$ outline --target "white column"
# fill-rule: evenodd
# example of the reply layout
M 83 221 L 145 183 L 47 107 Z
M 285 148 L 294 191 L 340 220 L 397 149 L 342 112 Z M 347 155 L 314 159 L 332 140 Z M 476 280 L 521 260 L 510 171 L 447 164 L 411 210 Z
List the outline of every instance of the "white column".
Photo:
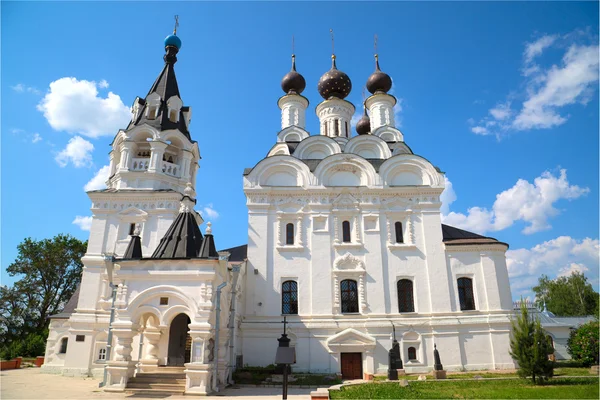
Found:
M 119 170 L 121 172 L 130 170 L 129 169 L 130 160 L 131 156 L 131 152 L 134 144 L 133 142 L 127 142 L 122 142 L 120 152 L 121 150 L 121 160 Z
M 150 165 L 147 172 L 156 172 L 161 171 L 162 167 L 163 157 L 165 151 L 168 146 L 169 145 L 165 143 L 160 141 L 150 141 L 151 151 L 151 156 Z
M 188 182 L 190 181 L 191 175 L 190 167 L 192 158 L 193 158 L 193 154 L 189 151 L 183 151 L 182 158 L 182 159 L 180 167 L 182 169 L 182 173 L 181 178 Z

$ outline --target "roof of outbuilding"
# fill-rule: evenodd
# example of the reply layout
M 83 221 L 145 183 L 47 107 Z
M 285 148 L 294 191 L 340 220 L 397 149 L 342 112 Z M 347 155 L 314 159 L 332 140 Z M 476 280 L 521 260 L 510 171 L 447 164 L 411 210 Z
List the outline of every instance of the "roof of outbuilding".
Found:
M 247 259 L 247 251 L 248 245 L 246 244 L 222 250 L 220 251 L 225 251 L 230 253 L 229 263 L 230 262 L 239 262 L 243 261 Z
M 443 242 L 447 245 L 466 245 L 489 244 L 500 244 L 504 245 L 508 247 L 509 245 L 494 238 L 490 237 L 483 236 L 472 232 L 464 230 L 454 227 L 448 225 L 442 224 L 442 228 Z
M 74 313 L 75 309 L 77 308 L 80 290 L 80 283 L 69 300 L 65 305 L 62 311 L 58 314 L 52 315 L 47 318 L 51 319 L 69 319 L 70 315 Z

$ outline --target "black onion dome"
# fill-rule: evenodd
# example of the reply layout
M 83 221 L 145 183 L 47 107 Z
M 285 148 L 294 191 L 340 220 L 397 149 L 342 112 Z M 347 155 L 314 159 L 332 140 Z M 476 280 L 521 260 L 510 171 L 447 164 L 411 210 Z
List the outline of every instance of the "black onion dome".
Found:
M 343 99 L 348 96 L 352 88 L 352 84 L 347 74 L 337 69 L 335 61 L 335 55 L 332 55 L 332 68 L 321 77 L 318 83 L 318 90 L 320 95 L 326 100 L 332 97 Z
M 365 107 L 364 113 L 360 120 L 357 122 L 356 127 L 356 131 L 359 135 L 363 135 L 371 133 L 370 132 L 370 120 Z
M 295 60 L 295 55 L 292 55 L 292 67 L 291 71 L 286 74 L 283 78 L 281 82 L 281 86 L 283 91 L 287 94 L 301 94 L 306 87 L 306 83 L 305 79 L 301 74 L 296 71 Z
M 376 63 L 376 69 L 374 73 L 369 77 L 367 81 L 366 86 L 368 90 L 371 94 L 380 93 L 387 93 L 391 89 L 392 85 L 392 81 L 390 76 L 380 70 L 378 59 L 378 55 L 375 55 Z

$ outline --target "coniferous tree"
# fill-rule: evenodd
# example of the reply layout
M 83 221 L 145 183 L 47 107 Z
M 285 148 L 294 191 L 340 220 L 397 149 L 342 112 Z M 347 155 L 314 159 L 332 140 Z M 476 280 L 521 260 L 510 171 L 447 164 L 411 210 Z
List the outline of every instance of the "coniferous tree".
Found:
M 524 302 L 522 300 L 520 314 L 516 319 L 512 321 L 512 335 L 510 345 L 510 354 L 517 362 L 519 367 L 518 371 L 518 375 L 523 378 L 531 377 L 533 383 L 542 383 L 547 379 L 553 376 L 553 362 L 548 359 L 548 354 L 551 354 L 552 349 L 542 328 L 539 319 L 535 319 L 530 316 L 528 311 Z

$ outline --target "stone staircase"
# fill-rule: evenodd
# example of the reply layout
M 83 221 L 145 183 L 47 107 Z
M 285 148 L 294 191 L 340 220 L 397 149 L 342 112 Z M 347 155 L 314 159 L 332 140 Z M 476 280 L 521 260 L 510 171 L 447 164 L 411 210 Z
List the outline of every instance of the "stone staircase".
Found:
M 167 367 L 155 367 L 142 373 L 138 373 L 135 377 L 129 379 L 126 388 L 126 392 L 141 395 L 146 395 L 150 397 L 159 395 L 184 394 L 186 378 L 184 371 L 184 367 Z

